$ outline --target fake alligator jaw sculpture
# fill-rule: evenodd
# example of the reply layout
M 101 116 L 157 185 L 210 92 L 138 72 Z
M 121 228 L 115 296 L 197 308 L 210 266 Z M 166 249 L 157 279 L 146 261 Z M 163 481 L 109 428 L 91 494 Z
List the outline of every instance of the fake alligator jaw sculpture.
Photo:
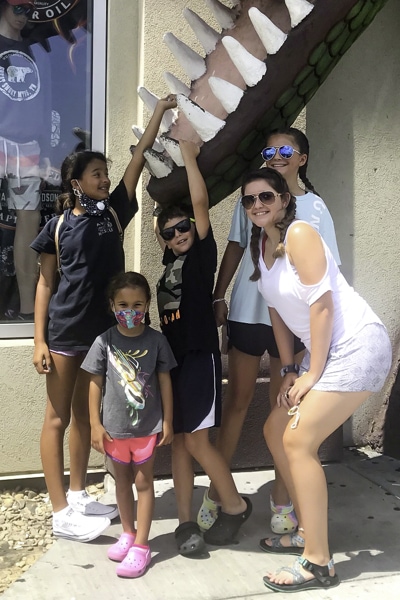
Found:
M 203 144 L 198 161 L 208 188 L 211 206 L 216 204 L 239 187 L 243 173 L 250 168 L 259 168 L 263 162 L 260 153 L 269 130 L 292 123 L 347 50 L 372 21 L 388 0 L 252 0 L 242 0 L 231 10 L 216 0 L 205 0 L 223 29 L 221 35 L 211 29 L 192 11 L 185 10 L 185 15 L 208 54 L 203 59 L 169 33 L 164 40 L 193 80 L 190 90 L 170 74 L 166 74 L 166 79 L 173 93 L 178 93 L 179 117 L 162 136 L 174 139 L 191 139 Z M 186 173 L 172 154 L 173 162 L 168 154 L 168 144 L 163 139 L 164 154 L 150 151 L 147 157 L 152 175 L 147 188 L 151 197 L 162 205 L 189 201 Z M 157 169 L 157 163 L 162 163 L 162 169 Z

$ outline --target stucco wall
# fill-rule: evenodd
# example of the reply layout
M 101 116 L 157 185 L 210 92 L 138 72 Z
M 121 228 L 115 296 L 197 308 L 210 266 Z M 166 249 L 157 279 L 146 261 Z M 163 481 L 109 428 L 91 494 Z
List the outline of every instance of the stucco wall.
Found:
M 400 155 L 399 151 L 400 129 L 400 41 L 398 33 L 400 28 L 400 12 L 397 0 L 390 0 L 369 28 L 347 53 L 307 107 L 307 129 L 312 151 L 309 170 L 310 178 L 327 203 L 334 219 L 343 264 L 342 269 L 346 277 L 370 304 L 388 328 L 394 346 L 394 365 L 398 362 L 400 339 L 400 272 L 399 268 L 400 246 L 399 230 L 400 222 L 400 204 L 398 199 L 400 186 Z M 381 418 L 382 406 L 394 380 L 390 377 L 385 388 L 381 393 L 373 395 L 353 417 L 352 432 L 355 443 L 365 443 Z

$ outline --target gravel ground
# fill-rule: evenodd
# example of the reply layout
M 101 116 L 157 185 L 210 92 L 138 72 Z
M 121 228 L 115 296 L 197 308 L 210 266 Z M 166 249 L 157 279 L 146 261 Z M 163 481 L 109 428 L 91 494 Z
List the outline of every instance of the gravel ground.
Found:
M 12 490 L 0 490 L 0 594 L 5 591 L 8 587 L 26 571 L 50 548 L 54 541 L 52 533 L 52 508 L 46 490 L 41 490 L 30 488 L 17 487 Z M 88 486 L 87 491 L 98 499 L 104 492 L 104 484 L 100 483 Z

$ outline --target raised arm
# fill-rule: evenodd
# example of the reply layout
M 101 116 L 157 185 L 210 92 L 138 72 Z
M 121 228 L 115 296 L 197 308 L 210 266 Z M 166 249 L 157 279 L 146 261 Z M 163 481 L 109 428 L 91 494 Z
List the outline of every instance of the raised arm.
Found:
M 170 95 L 165 98 L 159 100 L 152 116 L 140 140 L 137 145 L 124 174 L 123 178 L 128 194 L 130 201 L 134 198 L 136 187 L 145 163 L 145 159 L 143 155 L 144 151 L 152 146 L 157 135 L 163 115 L 165 111 L 176 107 L 176 100 L 174 95 Z
M 204 239 L 207 235 L 210 226 L 209 213 L 209 199 L 207 189 L 203 178 L 197 164 L 197 157 L 200 152 L 200 148 L 192 142 L 184 141 L 179 142 L 188 177 L 189 189 L 194 213 L 196 230 L 200 239 Z

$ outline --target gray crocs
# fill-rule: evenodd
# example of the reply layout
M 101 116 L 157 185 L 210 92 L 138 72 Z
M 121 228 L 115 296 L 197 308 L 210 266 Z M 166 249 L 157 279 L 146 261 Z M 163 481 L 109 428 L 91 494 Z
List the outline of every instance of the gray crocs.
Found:
M 198 524 L 192 521 L 188 521 L 179 525 L 175 531 L 175 538 L 179 553 L 184 556 L 205 553 L 205 543 L 201 534 Z
M 283 554 L 302 555 L 304 548 L 305 540 L 300 534 L 296 532 L 297 533 L 286 534 L 284 535 L 289 535 L 290 541 L 290 546 L 283 546 L 281 542 L 282 536 L 276 536 L 264 539 L 265 538 L 261 539 L 259 543 L 259 547 L 264 551 L 268 553 Z M 266 539 L 267 539 L 271 542 L 271 546 L 266 543 Z

